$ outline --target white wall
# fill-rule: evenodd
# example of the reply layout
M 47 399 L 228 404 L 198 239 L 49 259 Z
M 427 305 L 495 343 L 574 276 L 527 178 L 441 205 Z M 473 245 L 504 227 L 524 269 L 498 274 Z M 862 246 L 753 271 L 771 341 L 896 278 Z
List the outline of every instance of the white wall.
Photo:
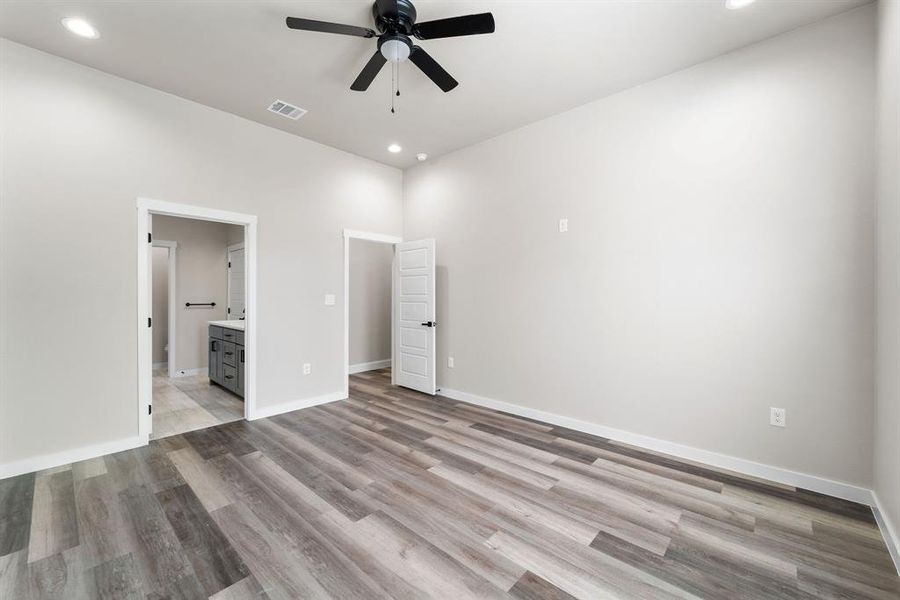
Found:
M 878 367 L 875 430 L 875 490 L 884 510 L 883 517 L 887 519 L 894 532 L 895 543 L 900 543 L 900 472 L 900 0 L 882 0 L 879 4 L 879 112 L 878 227 Z M 896 548 L 895 561 L 900 557 L 900 548 Z
M 332 293 L 341 299 L 343 280 L 343 227 L 400 235 L 402 172 L 4 40 L 0 42 L 0 165 L 3 175 L 0 185 L 0 392 L 0 464 L 137 436 L 136 197 L 141 196 L 258 215 L 258 409 L 343 390 L 343 307 L 324 307 L 323 294 Z M 312 363 L 312 375 L 302 376 L 304 362 Z
M 175 335 L 176 363 L 175 367 L 177 371 L 206 368 L 208 364 L 208 320 L 227 320 L 227 246 L 232 243 L 238 243 L 243 240 L 243 226 L 192 219 L 155 215 L 152 220 L 153 235 L 156 240 L 174 241 L 178 243 L 177 253 L 175 302 L 176 312 Z M 197 303 L 216 302 L 216 307 L 185 307 L 186 302 Z M 154 322 L 154 357 L 157 352 L 156 320 Z M 156 296 L 154 288 L 154 313 L 156 313 Z
M 350 342 L 349 355 L 349 365 L 355 365 L 391 359 L 391 293 L 393 245 L 389 244 L 350 238 L 349 285 L 350 292 L 349 309 Z
M 167 363 L 168 357 L 167 351 L 168 341 L 168 285 L 169 281 L 168 272 L 169 248 L 163 247 L 153 247 L 151 259 L 152 279 L 152 318 L 153 322 L 152 359 L 153 365 Z
M 404 239 L 436 237 L 438 270 L 438 385 L 724 454 L 864 486 L 872 482 L 874 308 L 873 122 L 875 11 L 871 5 L 761 43 L 464 149 L 406 171 L 404 181 Z M 787 408 L 787 429 L 769 426 L 769 406 Z M 569 233 L 557 234 L 557 219 L 569 218 Z M 455 357 L 455 369 L 446 369 L 447 355 Z

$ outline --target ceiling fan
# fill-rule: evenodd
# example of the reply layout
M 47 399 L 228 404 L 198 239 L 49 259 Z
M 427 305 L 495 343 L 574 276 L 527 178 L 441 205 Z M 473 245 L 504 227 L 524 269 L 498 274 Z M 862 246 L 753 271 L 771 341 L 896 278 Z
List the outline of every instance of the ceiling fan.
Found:
M 375 0 L 373 7 L 373 14 L 378 32 L 368 28 L 287 16 L 286 23 L 290 29 L 342 34 L 366 38 L 377 37 L 377 49 L 351 86 L 351 90 L 365 92 L 386 62 L 400 63 L 408 58 L 414 64 L 442 90 L 448 92 L 457 86 L 458 82 L 448 73 L 422 48 L 413 44 L 410 37 L 423 40 L 492 33 L 496 30 L 492 13 L 476 14 L 416 23 L 417 14 L 414 6 L 410 0 Z

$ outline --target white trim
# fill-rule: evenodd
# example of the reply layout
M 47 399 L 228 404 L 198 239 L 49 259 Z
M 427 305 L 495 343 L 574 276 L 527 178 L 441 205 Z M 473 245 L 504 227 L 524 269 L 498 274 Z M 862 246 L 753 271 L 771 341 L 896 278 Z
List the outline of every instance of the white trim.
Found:
M 344 239 L 358 239 L 392 244 L 399 243 L 403 241 L 402 237 L 384 234 L 356 230 L 344 229 L 343 232 Z
M 168 287 L 167 302 L 168 306 L 167 315 L 168 338 L 166 358 L 166 363 L 162 363 L 168 371 L 168 378 L 175 377 L 177 334 L 176 328 L 177 308 L 177 249 L 178 245 L 177 241 L 159 240 L 152 239 L 152 247 L 164 247 L 168 249 Z
M 148 409 L 152 401 L 152 337 L 146 321 L 150 306 L 149 287 L 150 265 L 147 237 L 150 227 L 151 214 L 157 214 L 235 224 L 244 226 L 245 259 L 246 263 L 245 273 L 247 290 L 245 301 L 246 312 L 245 345 L 247 360 L 245 374 L 244 419 L 254 419 L 256 396 L 256 382 L 257 326 L 256 311 L 257 227 L 258 219 L 256 215 L 252 215 L 146 198 L 136 198 L 137 224 L 137 312 L 136 316 L 138 347 L 138 387 L 137 402 L 139 429 L 139 437 L 146 445 L 152 426 L 152 419 Z
M 392 363 L 392 358 L 382 360 L 363 363 L 359 363 L 349 366 L 349 373 L 352 374 L 375 370 L 390 367 Z
M 231 289 L 230 266 L 226 269 L 226 319 L 231 319 L 231 307 L 230 303 L 231 299 Z M 244 241 L 239 243 L 233 244 L 226 246 L 226 265 L 230 264 L 230 253 L 240 249 L 245 249 Z M 246 272 L 245 274 L 245 297 L 246 295 Z
M 350 373 L 349 354 L 350 333 L 349 328 L 349 294 L 350 268 L 349 264 L 350 256 L 350 239 L 357 239 L 392 244 L 397 244 L 403 241 L 402 237 L 356 230 L 343 229 L 343 250 L 344 286 L 343 292 L 344 316 L 344 354 L 343 358 L 344 372 L 344 397 L 349 397 L 349 377 Z M 392 309 L 391 344 L 391 364 L 393 364 L 394 353 L 393 332 L 393 311 Z M 392 268 L 392 295 L 393 293 L 393 266 Z M 395 376 L 392 371 L 392 384 Z
M 888 550 L 892 558 L 895 568 L 900 576 L 900 537 L 890 520 L 881 503 L 875 491 L 872 491 L 872 504 L 871 504 L 876 521 L 884 539 Z
M 677 457 L 706 464 L 715 467 L 767 480 L 813 491 L 872 506 L 872 494 L 870 490 L 850 484 L 705 450 L 621 430 L 585 421 L 451 389 L 441 388 L 438 395 L 572 429 Z
M 0 465 L 0 479 L 6 478 L 60 466 L 138 447 L 147 443 L 139 436 L 77 448 L 50 454 L 41 455 L 13 462 Z
M 182 369 L 178 369 L 171 377 L 175 378 L 186 377 L 194 376 L 208 373 L 208 367 L 196 367 L 198 368 Z
M 262 407 L 256 409 L 251 420 L 255 420 L 275 416 L 284 413 L 347 399 L 347 394 L 340 392 L 333 392 L 333 393 L 312 397 L 280 403 L 275 405 Z

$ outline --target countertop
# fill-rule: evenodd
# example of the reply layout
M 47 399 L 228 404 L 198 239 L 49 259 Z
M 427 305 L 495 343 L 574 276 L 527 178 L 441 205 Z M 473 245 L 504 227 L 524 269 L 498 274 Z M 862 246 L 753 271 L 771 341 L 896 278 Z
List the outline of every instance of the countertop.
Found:
M 213 326 L 217 326 L 231 329 L 243 331 L 245 330 L 245 325 L 246 321 L 242 320 L 222 320 L 220 321 L 209 321 L 208 324 Z

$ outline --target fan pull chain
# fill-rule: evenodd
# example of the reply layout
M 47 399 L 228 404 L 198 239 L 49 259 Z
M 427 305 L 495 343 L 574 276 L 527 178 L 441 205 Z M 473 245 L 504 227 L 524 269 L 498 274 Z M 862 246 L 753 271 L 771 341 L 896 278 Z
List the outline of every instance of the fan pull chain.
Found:
M 391 92 L 392 90 L 391 99 L 391 113 L 395 115 L 395 108 L 394 97 L 393 92 L 396 86 L 396 71 L 397 63 L 393 61 L 391 66 L 392 78 L 392 85 Z

